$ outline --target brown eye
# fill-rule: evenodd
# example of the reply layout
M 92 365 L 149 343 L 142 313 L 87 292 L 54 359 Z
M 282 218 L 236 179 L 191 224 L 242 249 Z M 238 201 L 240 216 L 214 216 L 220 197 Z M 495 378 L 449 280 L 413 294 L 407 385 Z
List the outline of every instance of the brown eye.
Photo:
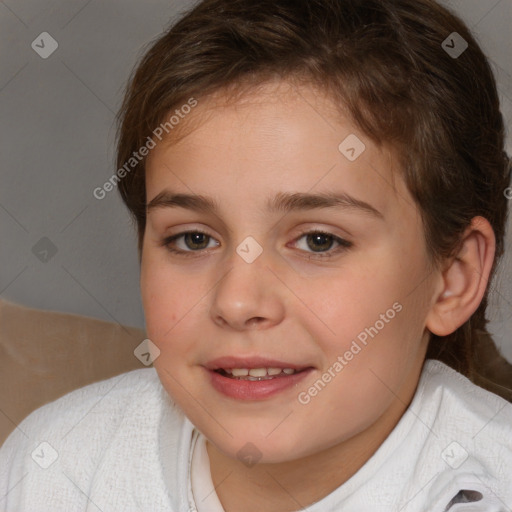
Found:
M 194 250 L 198 250 L 203 249 L 207 247 L 208 243 L 209 236 L 203 233 L 199 232 L 189 232 L 184 235 L 184 241 L 187 247 Z M 206 244 L 204 243 L 206 239 Z
M 313 254 L 310 258 L 316 257 L 319 258 L 328 258 L 353 246 L 353 244 L 348 241 L 329 233 L 321 231 L 310 231 L 312 232 L 303 233 L 295 242 L 299 249 L 306 253 Z M 333 244 L 337 244 L 337 246 L 332 250 Z M 305 238 L 305 244 L 300 242 Z
M 187 232 L 184 232 L 173 235 L 162 240 L 161 245 L 166 248 L 170 252 L 178 255 L 189 256 L 194 256 L 194 253 L 199 253 L 205 249 L 207 249 L 210 242 L 214 239 L 208 234 L 198 231 L 191 231 Z
M 331 248 L 334 242 L 334 236 L 322 233 L 311 233 L 307 235 L 307 243 L 309 248 L 316 252 L 320 252 L 328 250 Z

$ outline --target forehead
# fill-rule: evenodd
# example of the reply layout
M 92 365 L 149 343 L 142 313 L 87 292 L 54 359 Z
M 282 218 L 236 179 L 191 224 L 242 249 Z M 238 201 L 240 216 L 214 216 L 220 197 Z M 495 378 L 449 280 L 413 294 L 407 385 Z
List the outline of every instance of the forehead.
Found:
M 173 192 L 207 194 L 223 200 L 226 191 L 236 190 L 238 196 L 254 203 L 258 197 L 269 196 L 281 191 L 306 192 L 338 191 L 365 198 L 383 213 L 398 204 L 396 199 L 413 203 L 398 171 L 398 164 L 389 148 L 377 146 L 357 128 L 331 99 L 312 86 L 299 86 L 286 82 L 272 82 L 248 91 L 234 101 L 221 93 L 198 101 L 198 106 L 180 122 L 177 143 L 172 132 L 150 152 L 146 166 L 147 202 L 151 201 L 165 187 L 171 187 Z

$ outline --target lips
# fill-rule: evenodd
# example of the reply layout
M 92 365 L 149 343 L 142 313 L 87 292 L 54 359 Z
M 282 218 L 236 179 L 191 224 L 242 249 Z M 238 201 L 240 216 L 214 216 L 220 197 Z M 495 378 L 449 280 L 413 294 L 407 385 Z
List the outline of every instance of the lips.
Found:
M 284 392 L 288 389 L 292 389 L 305 379 L 313 372 L 314 368 L 310 365 L 258 356 L 239 357 L 231 356 L 225 356 L 210 361 L 203 365 L 205 370 L 214 389 L 228 398 L 244 401 L 254 401 L 265 400 Z
M 254 377 L 250 375 L 243 377 L 234 377 L 228 374 L 226 370 L 219 369 L 211 370 L 204 368 L 204 372 L 212 386 L 216 391 L 228 398 L 240 401 L 255 401 L 266 400 L 286 392 L 297 388 L 297 386 L 311 375 L 314 370 L 312 367 L 303 367 L 295 364 L 299 368 L 304 368 L 299 371 L 289 374 L 282 372 L 278 375 L 270 376 Z M 238 365 L 241 361 L 237 360 L 234 364 Z M 276 365 L 276 360 L 271 363 Z M 262 362 L 257 362 L 256 366 Z M 212 366 L 217 366 L 217 363 Z

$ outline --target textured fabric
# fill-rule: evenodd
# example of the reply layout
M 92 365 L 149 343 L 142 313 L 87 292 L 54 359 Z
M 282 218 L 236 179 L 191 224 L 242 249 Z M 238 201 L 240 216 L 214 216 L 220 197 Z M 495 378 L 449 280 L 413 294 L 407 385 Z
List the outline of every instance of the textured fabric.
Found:
M 154 369 L 140 369 L 87 386 L 35 411 L 14 431 L 0 450 L 0 508 L 1 512 L 141 511 L 192 512 L 200 510 L 195 503 L 213 491 L 206 451 L 192 452 L 192 444 L 198 435 L 192 424 L 172 402 L 162 386 Z M 425 364 L 413 401 L 390 435 L 361 469 L 335 491 L 308 508 L 308 512 L 360 512 L 364 510 L 375 512 L 508 512 L 512 507 L 512 405 L 502 399 L 474 385 L 464 377 L 438 361 L 428 360 Z M 201 476 L 191 485 L 191 460 L 195 465 L 192 474 Z

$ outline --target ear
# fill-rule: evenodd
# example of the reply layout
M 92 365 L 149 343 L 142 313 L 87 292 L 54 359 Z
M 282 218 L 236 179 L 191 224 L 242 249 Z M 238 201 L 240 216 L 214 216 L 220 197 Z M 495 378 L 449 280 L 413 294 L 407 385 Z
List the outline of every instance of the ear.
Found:
M 439 336 L 446 336 L 452 333 L 459 327 L 465 323 L 477 309 L 485 293 L 494 260 L 496 245 L 494 232 L 489 222 L 484 217 L 475 217 L 464 233 L 462 238 L 460 251 L 455 257 L 451 258 L 446 267 L 440 272 L 438 285 L 434 302 L 426 318 L 426 326 L 430 332 Z

